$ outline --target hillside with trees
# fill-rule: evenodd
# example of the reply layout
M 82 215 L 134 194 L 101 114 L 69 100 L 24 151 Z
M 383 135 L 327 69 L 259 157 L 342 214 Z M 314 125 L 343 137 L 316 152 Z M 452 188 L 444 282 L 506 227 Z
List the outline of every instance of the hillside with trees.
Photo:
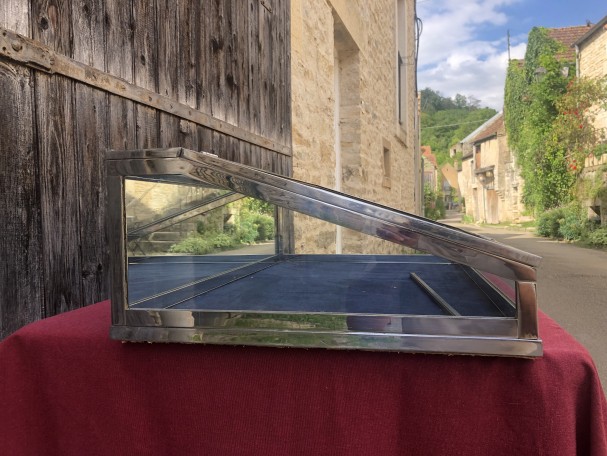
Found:
M 458 93 L 454 98 L 444 97 L 438 92 L 426 87 L 421 92 L 421 145 L 430 146 L 437 159 L 439 165 L 454 161 L 449 158 L 449 150 L 451 146 L 463 139 L 486 121 L 496 114 L 495 110 L 487 107 L 481 108 L 479 100 L 472 96 L 467 97 Z

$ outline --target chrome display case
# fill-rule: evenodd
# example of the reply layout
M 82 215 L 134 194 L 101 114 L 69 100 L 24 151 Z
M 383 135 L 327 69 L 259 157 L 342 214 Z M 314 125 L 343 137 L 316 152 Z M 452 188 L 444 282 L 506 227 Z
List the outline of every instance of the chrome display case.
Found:
M 541 258 L 481 236 L 334 191 L 222 159 L 207 153 L 174 148 L 149 150 L 111 151 L 106 154 L 108 231 L 112 268 L 112 338 L 133 341 L 280 346 L 537 357 L 543 353 L 537 325 L 536 270 Z M 296 212 L 354 230 L 416 252 L 390 255 L 293 254 L 284 235 L 290 228 L 287 214 Z M 514 299 L 509 299 L 508 286 L 512 286 Z

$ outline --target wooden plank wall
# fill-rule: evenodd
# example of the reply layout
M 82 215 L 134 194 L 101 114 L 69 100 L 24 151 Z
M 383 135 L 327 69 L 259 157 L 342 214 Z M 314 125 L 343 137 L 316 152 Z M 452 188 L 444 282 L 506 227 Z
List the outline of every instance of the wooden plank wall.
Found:
M 104 233 L 104 180 L 102 160 L 103 150 L 179 146 L 212 152 L 224 158 L 254 165 L 285 175 L 291 175 L 291 157 L 234 138 L 195 123 L 97 89 L 56 74 L 49 74 L 0 58 L 0 319 L 0 340 L 26 323 L 109 298 L 107 245 Z M 0 7 L 0 26 L 31 38 L 68 57 L 111 74 L 284 145 L 291 145 L 290 127 L 289 2 L 278 0 L 83 0 L 2 0 Z

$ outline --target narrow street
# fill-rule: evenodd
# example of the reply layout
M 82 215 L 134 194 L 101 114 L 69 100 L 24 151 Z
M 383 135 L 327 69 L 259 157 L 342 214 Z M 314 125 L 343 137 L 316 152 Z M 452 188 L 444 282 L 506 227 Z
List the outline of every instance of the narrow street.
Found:
M 538 294 L 539 308 L 556 321 L 586 347 L 593 357 L 605 392 L 607 389 L 607 252 L 584 248 L 571 244 L 534 236 L 532 232 L 509 230 L 509 229 L 460 223 L 460 214 L 453 213 L 441 222 L 476 233 L 481 233 L 503 243 L 542 256 L 543 260 L 538 270 Z

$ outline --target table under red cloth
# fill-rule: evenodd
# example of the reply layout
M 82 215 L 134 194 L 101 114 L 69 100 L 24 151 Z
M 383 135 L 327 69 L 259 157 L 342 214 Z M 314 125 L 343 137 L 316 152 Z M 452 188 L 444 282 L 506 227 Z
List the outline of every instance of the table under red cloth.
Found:
M 312 349 L 290 349 L 167 344 L 123 343 L 109 339 L 110 306 L 107 301 L 32 324 L 0 342 L 0 454 L 5 455 L 337 455 L 607 455 L 607 406 L 593 362 L 584 348 L 547 316 L 540 315 L 540 333 L 544 341 L 545 357 L 535 360 L 504 358 L 410 354 Z

